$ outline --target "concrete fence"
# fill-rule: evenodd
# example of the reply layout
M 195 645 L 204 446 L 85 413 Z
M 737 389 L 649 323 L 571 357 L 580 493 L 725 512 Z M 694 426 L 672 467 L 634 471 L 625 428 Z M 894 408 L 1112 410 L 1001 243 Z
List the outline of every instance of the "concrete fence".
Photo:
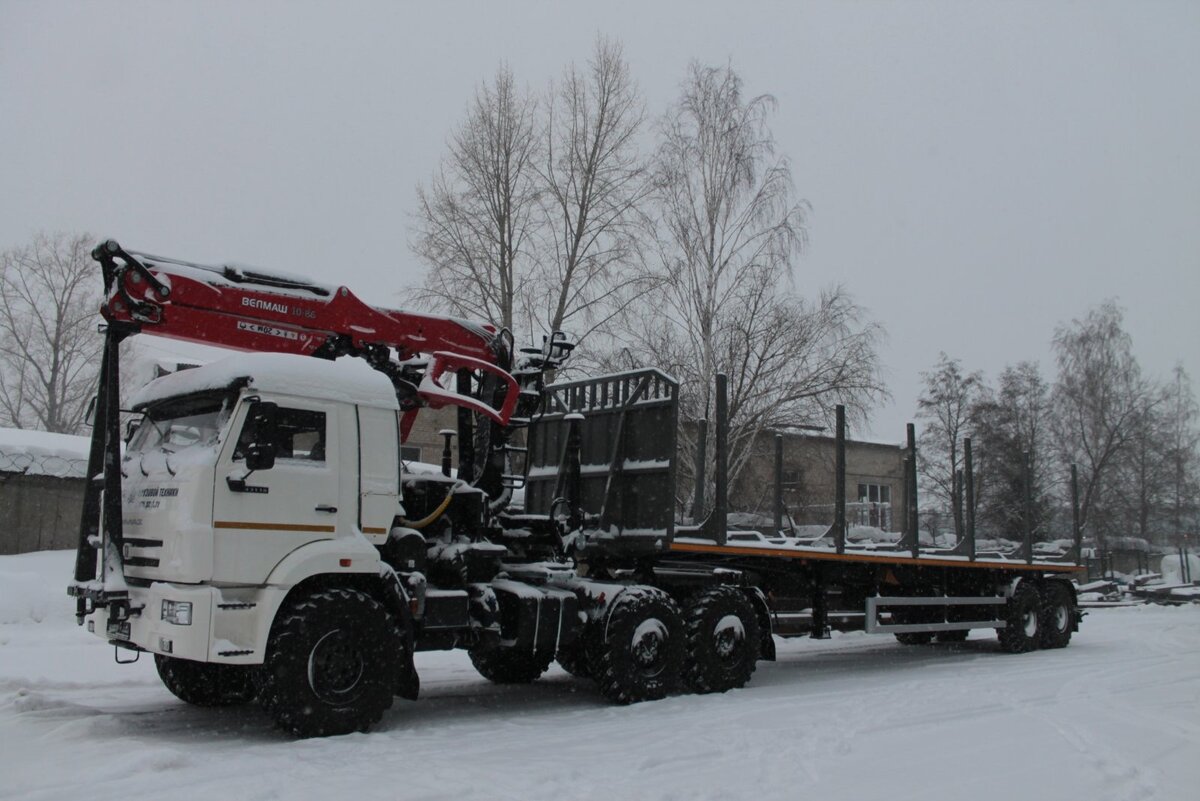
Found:
M 10 554 L 53 549 L 70 549 L 76 546 L 85 485 L 84 478 L 0 472 L 0 554 Z

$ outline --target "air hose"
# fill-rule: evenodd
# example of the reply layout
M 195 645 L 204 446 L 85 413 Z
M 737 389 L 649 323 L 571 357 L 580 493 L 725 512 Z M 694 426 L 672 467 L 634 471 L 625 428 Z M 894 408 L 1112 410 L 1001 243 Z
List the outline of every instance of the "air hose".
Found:
M 438 520 L 446 510 L 450 504 L 454 494 L 454 487 L 448 493 L 445 498 L 435 510 L 423 519 L 416 521 L 408 521 L 402 518 L 400 521 L 403 526 L 413 529 L 419 530 L 424 528 Z

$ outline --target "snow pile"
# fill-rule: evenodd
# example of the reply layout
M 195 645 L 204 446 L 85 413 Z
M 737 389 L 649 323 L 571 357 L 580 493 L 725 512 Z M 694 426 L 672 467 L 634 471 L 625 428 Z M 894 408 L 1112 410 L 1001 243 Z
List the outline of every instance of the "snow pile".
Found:
M 32 553 L 0 557 L 0 626 L 49 622 L 59 624 L 73 621 L 74 601 L 67 596 L 66 587 L 71 578 L 74 552 L 43 551 Z
M 22 429 L 0 428 L 0 472 L 4 472 L 77 478 L 85 478 L 91 439 L 84 437 Z

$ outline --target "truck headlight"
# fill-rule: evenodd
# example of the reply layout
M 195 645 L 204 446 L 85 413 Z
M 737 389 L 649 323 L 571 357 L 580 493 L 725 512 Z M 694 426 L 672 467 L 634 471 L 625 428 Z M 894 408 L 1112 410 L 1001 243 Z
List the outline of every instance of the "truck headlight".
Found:
M 162 600 L 161 617 L 162 620 L 175 625 L 191 625 L 192 619 L 192 602 L 179 602 L 168 600 Z

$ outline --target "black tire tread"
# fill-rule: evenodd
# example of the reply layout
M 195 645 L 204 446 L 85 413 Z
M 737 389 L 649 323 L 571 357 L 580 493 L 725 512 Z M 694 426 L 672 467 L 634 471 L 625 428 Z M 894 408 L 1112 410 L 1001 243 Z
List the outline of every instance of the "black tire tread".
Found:
M 742 591 L 733 586 L 718 586 L 702 591 L 692 599 L 685 612 L 685 631 L 687 654 L 682 675 L 685 684 L 698 693 L 722 692 L 746 686 L 755 670 L 760 648 L 758 619 L 752 604 Z M 725 667 L 708 658 L 709 638 L 713 617 L 735 614 L 741 619 L 745 634 L 744 657 L 739 663 Z
M 1005 607 L 1004 615 L 1007 623 L 1006 627 L 998 630 L 998 639 L 1002 648 L 1009 653 L 1026 653 L 1038 649 L 1041 633 L 1041 596 L 1036 586 L 1027 580 L 1023 580 L 1017 586 Z M 1023 618 L 1028 607 L 1033 609 L 1039 622 L 1038 631 L 1032 636 L 1026 634 L 1023 625 Z
M 664 698 L 677 687 L 684 658 L 684 643 L 683 622 L 677 605 L 664 591 L 639 586 L 637 595 L 616 599 L 603 631 L 591 640 L 589 662 L 593 670 L 593 677 L 602 695 L 613 703 L 628 704 Z M 668 642 L 667 664 L 660 676 L 650 680 L 634 675 L 624 663 L 623 642 L 641 622 L 651 615 L 663 620 L 672 634 Z
M 481 676 L 496 684 L 528 684 L 538 679 L 548 668 L 554 657 L 552 653 L 540 653 L 499 646 L 470 649 L 469 654 L 472 663 Z
M 1041 616 L 1039 635 L 1040 648 L 1051 649 L 1067 647 L 1071 640 L 1074 626 L 1075 604 L 1071 590 L 1063 582 L 1051 581 L 1043 585 L 1040 592 Z M 1066 631 L 1059 630 L 1055 624 L 1056 612 L 1060 604 L 1065 604 L 1068 611 Z
M 366 593 L 358 590 L 334 588 L 315 592 L 297 601 L 281 612 L 274 623 L 262 672 L 259 701 L 278 727 L 299 737 L 327 736 L 367 730 L 380 721 L 385 711 L 392 706 L 395 677 L 399 669 L 399 656 L 403 647 L 403 638 L 382 604 Z M 374 678 L 373 702 L 350 708 L 332 708 L 320 701 L 308 688 L 306 668 L 295 664 L 308 638 L 321 628 L 321 618 L 332 615 L 365 630 L 360 633 L 360 641 L 375 648 L 375 655 L 381 663 Z M 303 663 L 307 664 L 307 654 L 303 654 Z
M 216 707 L 233 706 L 248 703 L 254 699 L 256 691 L 254 683 L 255 667 L 214 663 L 203 663 L 157 654 L 154 658 L 157 671 L 165 687 L 179 699 L 189 704 L 202 707 Z

